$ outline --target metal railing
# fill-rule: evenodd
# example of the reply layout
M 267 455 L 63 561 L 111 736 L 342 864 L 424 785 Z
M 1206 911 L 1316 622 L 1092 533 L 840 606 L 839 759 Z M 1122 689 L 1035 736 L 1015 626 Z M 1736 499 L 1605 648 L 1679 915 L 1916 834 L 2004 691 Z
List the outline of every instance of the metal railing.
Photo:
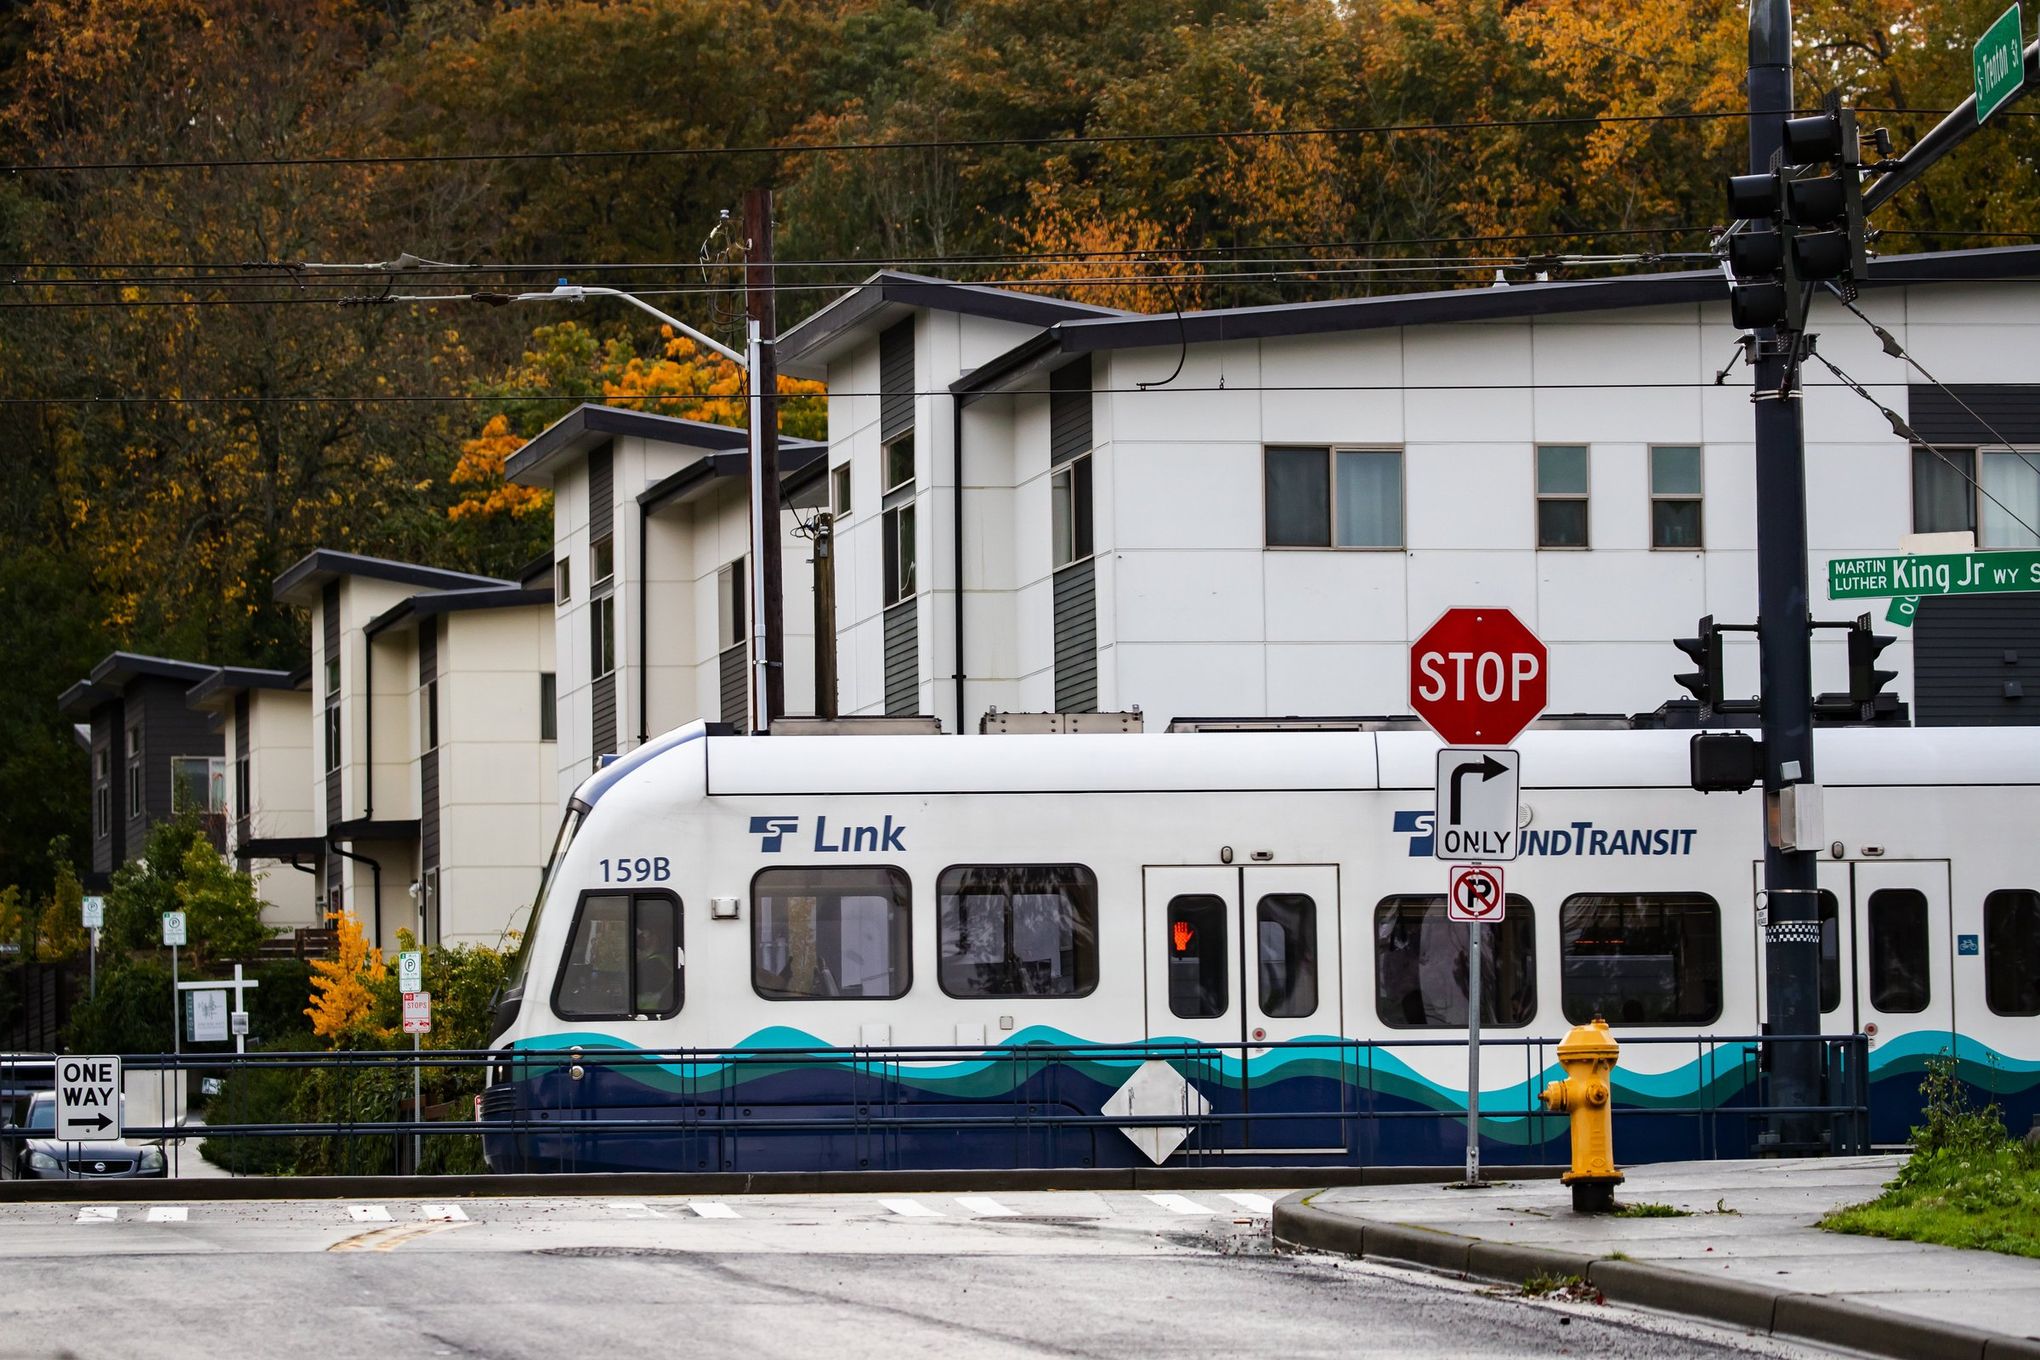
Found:
M 489 1137 L 513 1159 L 550 1170 L 602 1163 L 614 1141 L 670 1134 L 670 1146 L 709 1169 L 744 1169 L 738 1147 L 808 1136 L 863 1148 L 858 1166 L 926 1165 L 929 1137 L 1005 1136 L 997 1145 L 980 1140 L 969 1166 L 1004 1147 L 1013 1167 L 1064 1165 L 1088 1137 L 1158 1128 L 1185 1131 L 1171 1164 L 1234 1164 L 1256 1156 L 1337 1163 L 1451 1162 L 1463 1146 L 1464 1106 L 1423 1074 L 1462 1071 L 1463 1038 L 1402 1038 L 1249 1044 L 1166 1042 L 979 1047 L 813 1046 L 732 1049 L 380 1050 L 133 1055 L 124 1059 L 130 1096 L 155 1082 L 157 1110 L 174 1110 L 196 1082 L 206 1123 L 130 1124 L 129 1141 L 292 1139 L 293 1160 L 340 1174 L 431 1169 L 452 1155 L 427 1153 L 425 1140 Z M 1617 1155 L 1666 1146 L 1689 1158 L 1758 1154 L 1774 1115 L 1812 1121 L 1827 1152 L 1868 1151 L 1868 1041 L 1864 1036 L 1648 1035 L 1621 1038 L 1626 1058 L 1648 1050 L 1655 1060 L 1615 1071 Z M 1567 1120 L 1538 1103 L 1543 1082 L 1558 1076 L 1555 1038 L 1483 1038 L 1482 1134 L 1494 1161 L 1533 1164 L 1565 1161 Z M 1827 1103 L 1789 1108 L 1768 1103 L 1764 1045 L 1819 1044 Z M 1102 1113 L 1107 1096 L 1145 1062 L 1166 1062 L 1183 1080 L 1174 1105 L 1139 1113 Z M 0 1056 L 0 1118 L 19 1125 L 23 1086 Z M 1672 1067 L 1686 1097 L 1650 1097 L 1647 1077 Z M 0 1126 L 0 1158 L 11 1159 L 15 1142 L 50 1134 Z M 413 1070 L 440 1103 L 409 1108 Z M 300 1096 L 315 1081 L 317 1100 Z

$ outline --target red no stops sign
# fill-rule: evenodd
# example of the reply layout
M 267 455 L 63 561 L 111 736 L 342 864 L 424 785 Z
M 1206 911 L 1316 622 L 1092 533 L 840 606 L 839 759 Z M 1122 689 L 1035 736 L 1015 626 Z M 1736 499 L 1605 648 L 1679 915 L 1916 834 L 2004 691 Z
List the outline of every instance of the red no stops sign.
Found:
M 1544 644 L 1507 609 L 1454 608 L 1447 611 L 1410 646 L 1410 706 L 1450 745 L 1507 745 L 1543 710 L 1547 703 L 1547 653 Z

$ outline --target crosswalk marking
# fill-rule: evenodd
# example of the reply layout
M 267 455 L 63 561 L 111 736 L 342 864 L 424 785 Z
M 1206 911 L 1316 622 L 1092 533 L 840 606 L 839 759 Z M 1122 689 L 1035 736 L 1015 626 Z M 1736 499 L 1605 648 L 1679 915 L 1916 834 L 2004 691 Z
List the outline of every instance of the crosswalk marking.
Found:
M 924 1205 L 912 1199 L 894 1198 L 881 1198 L 876 1202 L 896 1215 L 909 1217 L 926 1216 L 941 1216 L 939 1211 Z
M 1265 1195 L 1250 1193 L 1235 1193 L 1227 1192 L 1224 1197 L 1255 1213 L 1271 1214 L 1274 1206 L 1272 1198 Z
M 80 1223 L 117 1221 L 118 1209 L 114 1206 L 84 1206 L 79 1209 L 75 1221 Z
M 1148 1200 L 1174 1213 L 1188 1215 L 1196 1214 L 1207 1215 L 1214 1211 L 1182 1195 L 1164 1193 L 1144 1195 Z
M 468 1217 L 460 1206 L 449 1204 L 420 1204 L 420 1211 L 423 1217 L 429 1220 L 457 1222 L 467 1221 Z
M 613 1212 L 632 1218 L 660 1218 L 665 1216 L 642 1202 L 621 1202 L 611 1201 L 607 1207 Z
M 359 1222 L 393 1222 L 389 1209 L 383 1205 L 375 1205 L 350 1205 L 347 1210 L 353 1220 Z
M 184 1222 L 188 1220 L 188 1208 L 184 1206 L 154 1206 L 149 1209 L 146 1216 L 146 1221 L 151 1223 Z
M 737 1211 L 726 1203 L 711 1201 L 692 1201 L 688 1206 L 698 1217 L 732 1219 L 740 1217 Z
M 1005 1206 L 995 1199 L 976 1196 L 958 1196 L 957 1203 L 976 1215 L 986 1217 L 1014 1216 L 1016 1211 Z

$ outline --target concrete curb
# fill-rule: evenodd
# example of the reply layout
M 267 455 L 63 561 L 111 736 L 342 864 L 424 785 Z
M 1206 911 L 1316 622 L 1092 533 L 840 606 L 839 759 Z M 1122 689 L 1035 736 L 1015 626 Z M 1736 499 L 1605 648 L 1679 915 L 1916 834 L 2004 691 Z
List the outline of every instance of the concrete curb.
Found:
M 1436 1184 L 1458 1179 L 1459 1170 L 1445 1167 L 1283 1168 L 1222 1167 L 744 1173 L 576 1173 L 507 1175 L 145 1178 L 95 1181 L 0 1181 L 0 1202 L 198 1202 L 246 1200 L 416 1198 L 433 1201 L 550 1196 L 617 1195 L 708 1195 L 1085 1190 L 1294 1189 L 1298 1186 Z M 1550 1178 L 1560 1167 L 1490 1167 L 1493 1174 L 1511 1179 Z
M 1614 1303 L 1675 1313 L 1746 1330 L 1904 1360 L 2040 1360 L 2040 1339 L 2019 1337 L 1898 1313 L 1848 1299 L 1718 1279 L 1669 1267 L 1557 1249 L 1493 1241 L 1417 1226 L 1381 1222 L 1313 1207 L 1304 1191 L 1280 1199 L 1272 1213 L 1275 1239 L 1294 1246 L 1427 1268 L 1462 1277 L 1521 1284 L 1533 1276 L 1584 1278 Z

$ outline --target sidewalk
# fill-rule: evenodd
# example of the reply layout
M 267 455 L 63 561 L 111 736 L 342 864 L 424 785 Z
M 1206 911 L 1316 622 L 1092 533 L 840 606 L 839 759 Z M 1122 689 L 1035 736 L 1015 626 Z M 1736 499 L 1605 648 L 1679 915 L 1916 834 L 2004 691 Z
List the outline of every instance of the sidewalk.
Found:
M 1287 1197 L 1274 1210 L 1275 1235 L 1294 1245 L 1405 1262 L 1459 1274 L 1519 1283 L 1533 1275 L 1584 1277 L 1614 1302 L 1684 1313 L 1732 1326 L 1882 1355 L 1990 1360 L 2040 1356 L 2040 1260 L 1824 1232 L 1812 1225 L 1831 1208 L 1874 1198 L 1901 1158 L 1662 1163 L 1629 1169 L 1617 1202 L 1667 1204 L 1692 1213 L 1682 1218 L 1627 1218 L 1573 1215 L 1569 1190 L 1555 1182 L 1522 1181 L 1474 1191 L 1428 1186 L 1351 1186 Z

